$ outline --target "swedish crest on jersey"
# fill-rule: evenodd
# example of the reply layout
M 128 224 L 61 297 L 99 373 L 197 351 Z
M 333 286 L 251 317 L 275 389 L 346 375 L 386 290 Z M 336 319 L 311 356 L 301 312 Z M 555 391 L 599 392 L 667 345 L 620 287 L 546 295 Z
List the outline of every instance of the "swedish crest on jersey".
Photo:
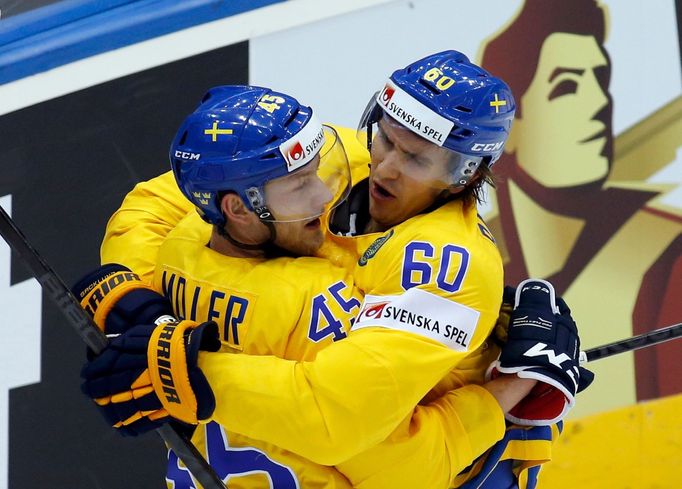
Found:
M 368 263 L 366 262 L 373 257 L 385 243 L 385 242 L 393 236 L 395 230 L 390 230 L 388 234 L 378 238 L 368 247 L 358 261 L 358 266 L 364 266 Z

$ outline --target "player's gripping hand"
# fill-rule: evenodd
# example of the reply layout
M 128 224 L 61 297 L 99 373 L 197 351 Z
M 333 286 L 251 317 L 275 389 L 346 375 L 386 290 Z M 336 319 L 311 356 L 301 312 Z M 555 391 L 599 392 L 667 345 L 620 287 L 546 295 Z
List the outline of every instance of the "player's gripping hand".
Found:
M 95 323 L 107 334 L 121 334 L 131 327 L 140 324 L 152 324 L 173 319 L 171 305 L 165 297 L 159 294 L 127 268 L 119 264 L 106 264 L 83 277 L 72 289 L 73 293 L 79 300 L 83 308 L 92 316 Z
M 200 324 L 190 321 L 182 321 L 152 325 L 138 325 L 115 337 L 101 353 L 85 365 L 81 373 L 83 380 L 82 391 L 95 401 L 106 420 L 124 435 L 134 436 L 156 428 L 171 417 L 190 424 L 195 424 L 210 417 L 215 407 L 215 398 L 208 382 L 197 365 L 199 350 L 216 351 L 221 347 L 216 323 L 210 322 Z
M 514 308 L 516 291 L 516 287 L 505 286 L 503 290 L 503 298 L 498 317 L 494 327 L 492 339 L 500 346 L 506 344 L 508 336 L 508 332 L 511 315 Z
M 152 387 L 147 364 L 147 351 L 150 336 L 156 326 L 139 325 L 129 329 L 123 334 L 114 337 L 100 355 L 91 359 L 82 369 L 81 376 L 84 380 L 80 389 L 98 405 L 98 409 L 109 424 L 118 429 L 123 436 L 134 436 L 155 429 L 168 419 L 168 413 L 163 408 Z
M 492 365 L 493 377 L 498 373 L 515 374 L 524 378 L 537 379 L 538 383 L 531 393 L 507 414 L 507 419 L 520 424 L 533 425 L 551 424 L 561 420 L 575 403 L 575 395 L 589 385 L 593 379 L 593 373 L 579 366 L 580 342 L 576 325 L 570 314 L 570 310 L 562 299 L 557 299 L 552 284 L 543 280 L 527 279 L 516 288 L 515 304 L 510 316 L 507 343 L 503 346 L 499 359 Z

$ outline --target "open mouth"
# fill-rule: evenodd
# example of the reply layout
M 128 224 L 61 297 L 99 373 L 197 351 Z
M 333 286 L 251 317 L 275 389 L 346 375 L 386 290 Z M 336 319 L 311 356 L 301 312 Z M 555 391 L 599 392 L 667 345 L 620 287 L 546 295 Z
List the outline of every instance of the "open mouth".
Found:
M 395 196 L 384 187 L 377 182 L 373 182 L 370 189 L 370 192 L 373 198 L 380 200 L 385 200 L 395 198 Z
M 304 227 L 310 229 L 314 229 L 318 228 L 321 224 L 320 218 L 318 217 L 306 223 Z

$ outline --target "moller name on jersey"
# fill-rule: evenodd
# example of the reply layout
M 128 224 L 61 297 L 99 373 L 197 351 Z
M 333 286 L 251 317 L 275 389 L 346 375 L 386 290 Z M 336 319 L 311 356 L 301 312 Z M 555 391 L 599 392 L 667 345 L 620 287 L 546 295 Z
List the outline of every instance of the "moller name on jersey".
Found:
M 454 124 L 412 97 L 400 88 L 389 81 L 377 96 L 377 102 L 391 117 L 416 134 L 440 146 L 443 145 Z
M 365 296 L 365 300 L 352 329 L 359 329 L 369 327 L 381 327 L 415 333 L 430 338 L 458 351 L 467 351 L 478 321 L 479 313 L 470 308 L 418 288 L 413 288 L 398 296 Z
M 162 292 L 172 305 L 174 313 L 178 318 L 201 322 L 208 321 L 214 321 L 218 324 L 222 340 L 238 348 L 244 343 L 244 325 L 247 321 L 249 301 L 248 295 L 242 293 L 238 296 L 226 289 L 222 289 L 209 284 L 195 281 L 178 273 L 164 270 L 162 274 Z M 205 316 L 197 317 L 197 310 L 206 312 Z

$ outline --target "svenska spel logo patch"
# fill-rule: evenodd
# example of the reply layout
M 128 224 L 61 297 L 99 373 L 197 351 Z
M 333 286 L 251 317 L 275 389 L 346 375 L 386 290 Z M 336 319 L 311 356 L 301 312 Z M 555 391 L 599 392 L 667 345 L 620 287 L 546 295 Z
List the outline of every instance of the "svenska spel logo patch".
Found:
M 304 158 L 305 154 L 303 147 L 299 141 L 296 141 L 286 152 L 286 159 L 289 167 L 293 166 L 303 158 Z
M 353 330 L 371 327 L 376 328 L 384 328 L 412 333 L 432 339 L 455 351 L 468 351 L 470 345 L 476 331 L 480 314 L 477 310 L 454 301 L 421 289 L 417 287 L 413 287 L 402 294 L 388 296 L 366 295 L 359 313 L 352 326 Z
M 395 89 L 390 86 L 387 83 L 381 93 L 381 99 L 384 104 L 386 104 L 390 101 L 393 96 L 395 92 Z
M 443 145 L 455 124 L 425 105 L 389 80 L 376 97 L 377 104 L 381 106 L 388 115 L 402 125 L 423 138 L 439 146 Z
M 287 171 L 291 172 L 303 166 L 312 160 L 319 152 L 321 148 L 325 143 L 324 128 L 314 115 L 313 115 L 303 128 L 295 135 L 281 144 L 279 150 L 287 165 Z
M 381 317 L 385 308 L 391 301 L 385 301 L 381 302 L 366 302 L 357 317 L 357 321 L 361 321 L 365 319 L 375 319 Z

